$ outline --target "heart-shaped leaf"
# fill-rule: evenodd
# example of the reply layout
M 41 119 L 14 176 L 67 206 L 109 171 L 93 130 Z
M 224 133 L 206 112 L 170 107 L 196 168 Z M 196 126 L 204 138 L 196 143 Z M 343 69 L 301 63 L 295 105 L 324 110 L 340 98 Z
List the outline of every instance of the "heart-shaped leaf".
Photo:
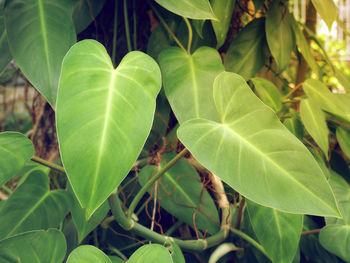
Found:
M 10 53 L 9 47 L 8 44 L 7 35 L 5 27 L 4 16 L 4 4 L 5 0 L 0 0 L 0 51 L 1 49 L 0 56 L 0 75 L 9 63 L 11 61 L 12 57 Z
M 66 241 L 64 235 L 58 230 L 51 229 L 47 231 L 37 230 L 39 231 L 32 231 L 20 234 L 10 238 L 5 239 L 0 242 L 0 262 L 5 263 L 12 263 L 16 262 L 25 263 L 49 263 L 63 262 L 65 256 L 66 250 Z
M 213 91 L 213 83 L 216 76 L 224 70 L 219 53 L 214 48 L 202 47 L 196 50 L 193 55 L 189 55 L 179 48 L 171 47 L 162 52 L 159 56 L 158 60 L 162 71 L 164 88 L 170 104 L 180 124 L 192 118 L 205 118 L 218 121 L 218 117 L 212 95 Z
M 107 255 L 105 255 L 102 251 L 95 247 L 90 245 L 84 245 L 76 248 L 71 252 L 67 260 L 67 263 L 112 263 L 112 262 Z
M 195 220 L 196 228 L 206 231 L 211 234 L 214 234 L 219 231 L 219 216 L 215 205 L 212 199 L 202 183 L 198 174 L 194 168 L 185 160 L 182 159 L 177 162 L 175 166 L 170 169 L 162 176 L 158 182 L 157 191 L 157 197 L 162 207 L 174 216 L 193 227 L 194 215 L 196 211 Z M 139 181 L 142 186 L 146 184 L 149 179 L 163 166 L 176 156 L 174 153 L 170 153 L 163 156 L 161 163 L 159 168 L 155 166 L 147 166 L 142 169 L 139 174 Z M 147 191 L 154 194 L 154 188 Z
M 34 152 L 34 148 L 31 141 L 27 137 L 20 133 L 14 132 L 2 132 L 0 135 L 0 186 L 2 185 L 11 178 L 17 175 L 27 161 L 33 156 Z
M 128 263 L 152 263 L 157 262 L 168 263 L 172 263 L 174 262 L 168 250 L 168 249 L 161 245 L 157 244 L 151 244 L 149 245 L 145 245 L 136 250 L 132 255 L 127 262 Z
M 68 213 L 72 200 L 70 194 L 63 190 L 58 190 L 50 191 L 49 186 L 48 176 L 40 170 L 34 170 L 21 185 L 17 187 L 0 211 L 0 239 L 12 236 L 19 233 L 32 230 L 47 229 L 51 227 L 57 227 Z
M 326 121 L 326 117 L 324 113 L 318 105 L 311 99 L 302 99 L 300 106 L 300 113 L 301 119 L 306 129 L 311 136 L 320 147 L 326 157 L 328 157 L 328 133 L 329 133 Z
M 33 85 L 48 101 L 52 107 L 55 107 L 56 98 L 61 66 L 64 55 L 75 42 L 76 38 L 72 17 L 72 0 L 25 0 L 27 1 L 18 0 L 6 1 L 5 8 L 5 21 L 9 44 L 12 55 L 16 61 L 24 75 L 28 78 Z
M 168 10 L 178 15 L 189 18 L 196 19 L 215 19 L 211 6 L 208 0 L 155 0 L 156 2 Z
M 306 147 L 283 126 L 271 109 L 262 103 L 253 93 L 242 77 L 233 73 L 224 72 L 217 77 L 214 83 L 214 99 L 222 122 L 215 122 L 203 119 L 196 119 L 185 122 L 178 130 L 178 137 L 194 156 L 200 162 L 208 169 L 243 195 L 259 204 L 292 213 L 306 213 L 320 215 L 340 216 L 332 191 L 316 161 Z
M 82 207 L 86 209 L 86 215 L 88 219 L 94 212 L 118 186 L 127 174 L 140 153 L 151 128 L 155 110 L 156 98 L 161 86 L 161 79 L 159 67 L 153 59 L 144 53 L 136 51 L 128 53 L 123 59 L 118 67 L 114 69 L 111 60 L 103 46 L 94 40 L 84 40 L 73 46 L 67 54 L 63 62 L 58 95 L 56 116 L 57 122 L 57 130 L 62 160 L 72 187 Z
M 262 206 L 248 200 L 247 203 L 249 218 L 255 233 L 260 243 L 272 260 L 274 262 L 282 263 L 284 262 L 288 263 L 292 262 L 295 255 L 296 254 L 303 225 L 303 215 L 285 213 L 275 209 Z
M 276 86 L 271 82 L 263 78 L 255 77 L 257 78 L 253 78 L 250 80 L 254 83 L 255 90 L 259 97 L 265 104 L 269 106 L 276 112 L 280 111 L 282 107 L 282 102 L 281 95 L 278 90 Z

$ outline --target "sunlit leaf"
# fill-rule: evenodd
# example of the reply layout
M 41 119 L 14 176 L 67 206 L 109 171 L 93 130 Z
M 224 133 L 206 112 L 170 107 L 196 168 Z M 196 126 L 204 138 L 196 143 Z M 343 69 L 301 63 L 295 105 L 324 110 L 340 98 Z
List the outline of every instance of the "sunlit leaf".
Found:
M 262 103 L 253 93 L 242 77 L 232 73 L 223 72 L 217 77 L 214 83 L 214 99 L 221 118 L 221 123 L 203 119 L 196 119 L 188 121 L 180 126 L 178 133 L 179 138 L 199 162 L 244 196 L 259 204 L 292 213 L 305 213 L 319 215 L 340 216 L 332 191 L 316 161 L 306 147 L 283 126 L 271 109 Z
M 59 88 L 56 114 L 58 136 L 62 160 L 72 187 L 82 207 L 86 209 L 86 217 L 89 218 L 96 210 L 118 186 L 127 174 L 140 153 L 151 128 L 155 109 L 156 98 L 161 86 L 160 70 L 155 61 L 147 55 L 138 51 L 128 53 L 115 70 L 113 66 L 111 60 L 103 46 L 94 40 L 84 40 L 73 46 L 67 54 L 63 62 Z
M 47 231 L 38 230 L 40 231 L 32 231 L 20 234 L 0 241 L 0 262 L 5 263 L 35 263 L 62 262 L 65 256 L 66 250 L 66 243 L 64 235 L 58 230 L 51 229 Z
M 6 1 L 5 8 L 5 21 L 9 44 L 12 55 L 22 72 L 39 92 L 48 100 L 52 107 L 55 107 L 59 77 L 63 58 L 67 51 L 76 42 L 76 37 L 72 17 L 72 4 L 71 0 L 29 0 L 25 1 L 19 0 Z
M 256 77 L 257 78 L 252 78 L 251 80 L 253 83 L 256 91 L 259 97 L 265 104 L 269 106 L 276 112 L 280 111 L 282 107 L 282 100 L 281 95 L 278 90 L 276 86 L 271 82 L 265 79 Z
M 16 132 L 2 132 L 0 135 L 0 187 L 7 181 L 11 178 L 17 175 L 17 174 L 22 168 L 29 159 L 33 156 L 34 152 L 34 148 L 31 141 L 27 137 L 20 133 Z
M 328 27 L 329 30 L 331 30 L 333 22 L 336 20 L 338 14 L 337 13 L 337 8 L 333 1 L 334 0 L 311 0 L 313 4 L 317 11 L 325 22 Z
M 157 244 L 151 244 L 149 245 L 145 245 L 136 250 L 131 256 L 127 262 L 128 263 L 152 263 L 157 262 L 168 263 L 172 263 L 174 262 L 168 250 L 168 249 L 161 245 Z
M 67 260 L 67 263 L 112 263 L 112 262 L 107 255 L 105 255 L 102 251 L 95 247 L 90 245 L 84 245 L 78 247 L 71 252 Z

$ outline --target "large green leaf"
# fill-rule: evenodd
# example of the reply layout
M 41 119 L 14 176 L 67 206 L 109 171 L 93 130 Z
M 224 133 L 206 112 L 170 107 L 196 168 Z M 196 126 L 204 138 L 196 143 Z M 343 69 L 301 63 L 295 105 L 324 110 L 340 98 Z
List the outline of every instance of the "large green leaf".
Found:
M 66 250 L 66 241 L 64 235 L 58 230 L 51 229 L 47 231 L 37 230 L 39 231 L 32 231 L 20 234 L 4 240 L 0 241 L 0 262 L 5 263 L 55 263 L 62 262 L 65 256 Z
M 218 49 L 224 44 L 228 32 L 235 3 L 235 0 L 212 0 L 211 4 L 212 4 L 213 11 L 218 20 L 214 21 L 213 19 L 212 22 L 213 28 L 216 35 L 217 43 L 216 48 Z
M 203 119 L 196 119 L 185 122 L 178 130 L 178 137 L 199 162 L 244 196 L 259 204 L 292 213 L 306 213 L 320 215 L 340 216 L 332 191 L 316 161 L 306 147 L 283 126 L 271 109 L 262 103 L 253 93 L 242 77 L 233 73 L 224 72 L 217 77 L 214 83 L 214 99 L 222 122 L 215 122 Z
M 209 0 L 155 0 L 156 2 L 165 8 L 174 13 L 181 16 L 194 19 L 215 19 Z
M 281 95 L 276 86 L 271 82 L 263 78 L 255 77 L 257 78 L 252 78 L 251 81 L 253 82 L 256 92 L 261 100 L 267 105 L 269 106 L 276 112 L 280 111 L 282 107 L 282 100 Z
M 311 136 L 320 147 L 326 157 L 328 157 L 328 133 L 329 133 L 326 121 L 326 117 L 324 113 L 317 104 L 311 99 L 302 99 L 300 106 L 300 113 L 301 119 L 306 129 Z
M 320 15 L 327 25 L 330 31 L 333 23 L 336 19 L 338 14 L 337 13 L 337 8 L 333 1 L 334 0 L 311 0 L 313 4 L 317 11 Z
M 350 160 L 350 132 L 347 130 L 341 127 L 338 127 L 336 131 L 336 136 L 339 144 L 342 150 Z
M 71 252 L 67 260 L 67 263 L 112 263 L 112 262 L 107 255 L 105 255 L 102 251 L 95 247 L 90 245 L 84 245 L 78 247 Z
M 172 263 L 174 262 L 168 250 L 168 249 L 161 245 L 157 244 L 148 244 L 150 245 L 145 245 L 136 250 L 131 256 L 127 262 L 128 263 L 152 263 L 157 262 L 168 263 Z
M 33 230 L 46 229 L 58 226 L 62 221 L 69 211 L 72 200 L 69 194 L 63 190 L 58 190 L 50 191 L 48 178 L 46 174 L 39 170 L 34 170 L 21 185 L 17 187 L 0 211 L 0 240 L 4 238 L 9 237 L 22 232 Z
M 167 49 L 160 54 L 158 59 L 162 72 L 164 88 L 170 104 L 179 122 L 182 123 L 190 119 L 199 117 L 214 120 L 219 120 L 213 99 L 213 83 L 216 76 L 224 70 L 219 53 L 214 49 L 206 47 L 201 47 L 192 55 L 187 54 L 179 48 L 172 47 Z
M 292 51 L 294 48 L 295 42 L 290 22 L 290 15 L 288 11 L 288 2 L 285 4 L 278 0 L 273 2 L 268 11 L 265 25 L 266 35 L 267 41 L 271 52 L 277 63 L 280 72 L 286 69 L 289 65 Z
M 332 171 L 329 180 L 329 182 L 335 195 L 336 199 L 338 202 L 341 201 L 350 200 L 350 186 L 344 178 L 336 173 Z
M 105 0 L 73 0 L 73 19 L 75 27 L 76 32 L 79 33 L 83 31 L 95 18 L 101 10 L 105 2 Z
M 286 213 L 270 208 L 262 206 L 248 200 L 247 205 L 250 220 L 255 233 L 260 243 L 272 260 L 273 262 L 280 263 L 288 263 L 292 262 L 297 250 L 303 225 L 303 215 L 299 215 Z
M 156 98 L 161 86 L 160 70 L 155 61 L 147 55 L 139 51 L 131 52 L 125 56 L 118 67 L 114 69 L 111 60 L 103 46 L 94 40 L 84 40 L 73 46 L 67 54 L 63 62 L 58 95 L 56 116 L 57 120 L 57 130 L 62 160 L 72 187 L 82 207 L 86 209 L 86 215 L 88 219 L 94 212 L 118 186 L 127 174 L 140 153 L 152 126 Z
M 106 216 L 109 210 L 109 207 L 107 202 L 103 203 L 95 212 L 91 217 L 91 218 L 87 220 L 85 216 L 86 213 L 84 208 L 81 207 L 73 192 L 70 187 L 69 189 L 74 200 L 72 204 L 71 212 L 72 218 L 76 227 L 78 234 L 78 243 L 81 243 L 86 236 L 99 225 L 99 224 Z
M 28 0 L 24 1 L 20 0 L 12 0 L 5 3 L 5 21 L 9 44 L 11 53 L 24 74 L 34 86 L 48 101 L 54 108 L 55 106 L 59 77 L 63 57 L 76 40 L 76 36 L 72 19 L 72 4 L 71 0 Z
M 10 53 L 9 47 L 8 44 L 7 35 L 5 27 L 4 16 L 4 4 L 5 0 L 0 0 L 0 51 L 1 49 L 0 56 L 0 75 L 9 63 L 11 61 L 12 57 Z
M 200 208 L 196 213 L 195 222 L 197 228 L 212 234 L 214 234 L 219 231 L 219 216 L 215 204 L 202 183 L 198 174 L 194 168 L 184 159 L 178 161 L 176 165 L 170 169 L 162 176 L 158 182 L 157 193 L 157 197 L 161 206 L 171 214 L 175 216 L 180 220 L 187 223 L 193 227 L 193 216 L 197 209 Z M 139 172 L 139 182 L 143 187 L 151 177 L 157 171 L 158 167 L 154 166 L 146 166 Z M 176 156 L 173 152 L 163 156 L 159 169 L 161 168 L 169 162 L 172 158 Z M 154 189 L 149 189 L 149 193 L 154 193 Z
M 0 187 L 7 181 L 11 178 L 17 175 L 27 161 L 33 156 L 34 152 L 34 148 L 31 141 L 27 137 L 20 133 L 14 132 L 2 132 L 0 135 Z
M 247 79 L 254 77 L 256 73 L 258 73 L 265 64 L 267 57 L 266 53 L 267 45 L 265 34 L 265 18 L 258 18 L 260 19 L 255 19 L 245 26 L 233 40 L 227 52 L 227 55 L 225 59 L 225 67 L 227 71 L 231 71 L 236 73 Z

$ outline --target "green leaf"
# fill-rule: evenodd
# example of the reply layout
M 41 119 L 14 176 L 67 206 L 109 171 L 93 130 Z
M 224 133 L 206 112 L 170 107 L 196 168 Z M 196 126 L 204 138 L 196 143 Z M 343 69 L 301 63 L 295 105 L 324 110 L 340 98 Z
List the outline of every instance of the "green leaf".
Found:
M 266 48 L 267 50 L 267 45 L 266 38 L 264 33 L 265 29 L 265 18 L 259 18 L 252 21 L 242 29 L 239 33 L 233 40 L 227 52 L 225 60 L 225 67 L 227 71 L 235 72 L 240 75 L 247 80 L 255 76 L 255 74 L 259 72 L 264 65 L 267 59 Z
M 304 136 L 305 132 L 304 128 L 299 116 L 298 112 L 292 109 L 290 109 L 290 111 L 291 117 L 286 119 L 283 123 L 288 130 L 300 140 L 302 140 Z
M 12 56 L 11 56 L 8 44 L 7 35 L 5 27 L 4 16 L 4 4 L 5 0 L 0 0 L 0 51 L 1 49 L 0 58 L 0 76 L 10 62 L 12 58 Z
M 311 99 L 302 99 L 300 105 L 300 113 L 301 119 L 306 129 L 311 136 L 320 147 L 325 156 L 328 158 L 328 133 L 329 133 L 326 121 L 326 117 L 324 113 L 317 104 Z
M 170 169 L 160 178 L 157 189 L 157 198 L 163 208 L 180 220 L 194 227 L 193 222 L 193 217 L 196 210 L 200 207 L 199 211 L 197 211 L 195 219 L 196 228 L 204 231 L 207 230 L 211 234 L 216 234 L 219 230 L 219 216 L 215 204 L 202 183 L 198 174 L 194 168 L 185 160 L 183 158 L 177 162 L 175 166 Z M 139 181 L 142 186 L 146 184 L 148 179 L 177 155 L 173 153 L 170 153 L 163 156 L 161 163 L 159 168 L 155 166 L 147 166 L 142 169 L 139 174 Z M 154 193 L 154 188 L 148 190 L 149 194 Z
M 100 222 L 104 219 L 107 214 L 109 210 L 108 202 L 104 202 L 95 212 L 88 221 L 85 216 L 86 212 L 80 205 L 78 201 L 70 186 L 69 191 L 72 195 L 74 200 L 72 204 L 71 212 L 72 218 L 76 227 L 78 234 L 78 243 L 81 243 L 86 236 L 99 225 Z
M 159 67 L 154 60 L 144 53 L 136 51 L 127 54 L 115 70 L 113 66 L 111 60 L 103 46 L 95 40 L 84 40 L 73 46 L 67 54 L 63 62 L 59 88 L 56 115 L 58 136 L 62 161 L 73 189 L 82 207 L 86 209 L 86 217 L 89 218 L 96 210 L 118 186 L 130 170 L 139 155 L 151 128 L 155 109 L 156 98 L 161 86 L 161 80 Z
M 324 110 L 350 123 L 350 109 L 349 105 L 350 99 L 347 94 L 335 94 L 330 91 L 325 84 L 317 80 L 313 79 L 308 79 L 303 83 L 303 88 L 308 97 L 314 100 Z
M 184 256 L 180 248 L 176 243 L 172 242 L 171 241 L 171 245 L 168 248 L 171 255 L 172 259 L 174 263 L 186 263 Z
M 255 9 L 255 14 L 264 4 L 265 0 L 253 0 Z
M 109 258 L 111 261 L 111 263 L 124 263 L 125 261 L 119 257 L 115 256 L 109 256 Z
M 334 0 L 312 0 L 312 2 L 317 11 L 325 22 L 328 27 L 329 31 L 331 30 L 333 22 L 335 21 L 338 15 L 337 12 L 337 8 L 333 1 Z
M 90 245 L 84 245 L 76 248 L 71 252 L 67 260 L 67 263 L 112 263 L 112 262 L 107 255 L 105 255 L 102 251 L 95 247 Z
M 57 227 L 68 213 L 72 199 L 66 191 L 62 190 L 58 190 L 50 191 L 48 178 L 46 174 L 39 170 L 34 170 L 21 185 L 17 187 L 0 211 L 0 240 L 26 231 L 52 228 Z
M 350 132 L 347 130 L 341 127 L 338 127 L 336 130 L 336 137 L 340 146 L 342 150 L 350 160 Z
M 104 5 L 105 1 L 106 0 L 73 0 L 73 19 L 75 27 L 75 29 L 77 34 L 81 32 L 89 26 L 89 25 L 95 18 L 99 13 Z
M 29 0 L 25 1 L 19 0 L 6 1 L 5 8 L 5 21 L 9 44 L 11 53 L 22 72 L 39 92 L 48 100 L 52 107 L 55 107 L 56 98 L 61 66 L 63 58 L 70 47 L 75 43 L 76 39 L 72 17 L 72 4 L 71 0 Z
M 293 34 L 289 19 L 290 15 L 288 11 L 288 2 L 285 4 L 278 0 L 273 2 L 268 11 L 265 25 L 266 35 L 267 41 L 271 52 L 277 63 L 280 72 L 286 69 L 289 65 L 292 51 L 294 49 L 295 43 Z
M 319 241 L 324 248 L 330 252 L 336 255 L 345 261 L 350 263 L 350 225 L 328 225 L 322 229 L 319 235 Z
M 233 9 L 235 4 L 235 0 L 212 0 L 211 4 L 212 4 L 213 11 L 218 20 L 213 20 L 211 21 L 213 26 L 214 31 L 216 35 L 217 43 L 216 48 L 218 49 L 224 44 L 230 26 Z
M 271 109 L 262 103 L 253 93 L 242 77 L 233 73 L 224 72 L 217 77 L 214 83 L 214 99 L 221 118 L 220 123 L 202 119 L 194 119 L 182 124 L 178 130 L 178 137 L 200 163 L 240 193 L 255 202 L 265 206 L 292 213 L 305 213 L 319 215 L 340 216 L 332 191 L 316 161 L 306 147 L 283 126 Z
M 179 122 L 182 123 L 190 119 L 199 117 L 214 120 L 218 119 L 213 98 L 213 83 L 216 76 L 224 70 L 219 53 L 215 49 L 207 47 L 202 47 L 195 51 L 193 55 L 189 55 L 179 48 L 172 47 L 167 49 L 160 54 L 158 59 L 162 72 L 164 89 L 172 109 Z
M 59 230 L 51 229 L 47 231 L 38 230 L 40 231 L 32 231 L 20 234 L 7 239 L 0 241 L 0 262 L 5 263 L 13 263 L 17 262 L 24 263 L 34 263 L 63 262 L 65 256 L 66 250 L 66 243 L 64 235 Z
M 34 152 L 34 148 L 31 141 L 27 137 L 20 133 L 16 132 L 2 132 L 0 135 L 0 187 L 11 178 L 17 175 L 17 174 L 22 168 L 25 164 L 33 156 Z
M 259 205 L 251 201 L 247 200 L 247 206 L 250 220 L 255 233 L 260 243 L 271 258 L 272 262 L 281 263 L 286 262 L 291 263 L 297 251 L 303 225 L 303 215 L 299 215 L 286 213 L 270 208 Z
M 256 77 L 257 78 L 252 78 L 251 81 L 253 82 L 256 92 L 261 100 L 267 105 L 273 109 L 276 112 L 280 111 L 282 107 L 282 102 L 281 95 L 276 86 L 271 82 L 265 79 Z
M 350 200 L 350 187 L 346 180 L 343 177 L 336 173 L 332 171 L 331 174 L 329 181 L 329 183 L 331 186 L 337 201 L 339 202 L 340 201 Z
M 198 35 L 202 38 L 203 38 L 203 27 L 206 21 L 207 20 L 192 20 L 191 22 L 193 27 Z
M 216 19 L 214 15 L 210 4 L 208 0 L 155 0 L 156 2 L 166 9 L 180 16 L 181 16 L 193 19 Z
M 340 70 L 335 67 L 334 68 L 334 74 L 337 79 L 339 82 L 347 92 L 348 93 L 350 93 L 350 81 L 349 76 L 344 73 Z
M 127 262 L 128 263 L 152 263 L 157 262 L 168 263 L 172 263 L 174 262 L 168 250 L 168 249 L 161 245 L 157 244 L 148 244 L 150 245 L 145 245 L 136 250 L 131 256 Z

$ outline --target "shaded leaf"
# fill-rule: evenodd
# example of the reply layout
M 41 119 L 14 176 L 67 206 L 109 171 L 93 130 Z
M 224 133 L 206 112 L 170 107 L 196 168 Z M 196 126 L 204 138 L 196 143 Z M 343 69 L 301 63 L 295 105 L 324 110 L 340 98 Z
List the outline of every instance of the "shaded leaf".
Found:
M 73 20 L 77 34 L 81 32 L 86 28 L 87 28 L 92 21 L 94 21 L 96 16 L 98 15 L 102 8 L 105 2 L 105 0 L 73 0 Z
M 350 200 L 350 186 L 344 178 L 336 173 L 332 171 L 329 181 L 337 201 L 340 202 L 338 201 Z
M 38 230 L 40 231 L 32 231 L 20 234 L 0 241 L 0 261 L 3 263 L 13 263 L 17 262 L 24 263 L 35 263 L 62 262 L 64 258 L 66 251 L 66 243 L 64 235 L 58 230 L 51 229 L 47 231 Z
M 303 125 L 298 114 L 292 114 L 293 112 L 292 110 L 291 115 L 292 115 L 291 117 L 286 119 L 283 123 L 288 130 L 300 140 L 302 140 L 304 136 L 305 132 Z
M 63 58 L 67 51 L 76 42 L 76 37 L 72 17 L 72 4 L 71 0 L 29 0 L 25 1 L 19 0 L 6 1 L 5 8 L 5 21 L 9 44 L 12 55 L 22 72 L 39 92 L 48 100 L 52 107 L 55 107 L 59 77 Z
M 311 0 L 313 4 L 317 11 L 325 22 L 328 27 L 328 28 L 330 32 L 333 23 L 336 19 L 338 14 L 337 13 L 337 8 L 333 1 L 334 0 Z
M 168 263 L 172 263 L 174 262 L 168 250 L 168 249 L 161 245 L 157 244 L 148 244 L 150 245 L 145 245 L 136 250 L 131 256 L 127 262 L 128 263 L 152 263 L 157 262 Z
M 178 137 L 200 163 L 244 196 L 259 204 L 292 213 L 306 213 L 320 215 L 340 216 L 332 191 L 316 161 L 306 147 L 283 126 L 271 109 L 262 103 L 253 93 L 242 77 L 232 73 L 223 72 L 217 77 L 214 83 L 214 99 L 221 118 L 220 123 L 202 119 L 194 119 L 182 124 L 178 130 Z
M 17 175 L 21 170 L 27 161 L 28 162 L 34 153 L 34 148 L 32 143 L 27 137 L 20 133 L 16 132 L 2 132 L 0 135 L 0 187 L 11 178 Z
M 239 33 L 233 40 L 227 52 L 225 60 L 225 69 L 228 71 L 234 72 L 240 75 L 247 80 L 255 76 L 255 74 L 259 72 L 264 65 L 267 59 L 266 51 L 267 45 L 266 38 L 264 33 L 265 29 L 265 18 L 259 18 L 252 21 L 242 29 Z
M 340 126 L 340 127 L 337 128 L 336 132 L 336 136 L 339 144 L 342 150 L 350 160 L 350 133 L 349 131 L 345 129 Z
M 192 26 L 193 26 L 197 34 L 202 38 L 203 38 L 203 27 L 206 21 L 207 20 L 192 20 L 191 23 L 192 21 Z
M 1 49 L 0 56 L 0 76 L 10 62 L 12 58 L 12 56 L 11 56 L 8 44 L 7 35 L 5 27 L 4 16 L 4 4 L 5 0 L 0 0 L 0 51 Z
M 105 255 L 102 251 L 95 247 L 90 245 L 84 245 L 78 247 L 72 251 L 68 257 L 67 262 L 68 263 L 112 263 L 112 262 L 107 255 Z
M 257 78 L 252 78 L 251 80 L 253 83 L 256 91 L 259 97 L 264 103 L 270 107 L 276 112 L 280 111 L 282 107 L 282 102 L 281 95 L 278 90 L 276 86 L 271 82 L 265 79 L 256 77 Z
M 125 261 L 120 258 L 121 257 L 113 256 L 109 256 L 109 260 L 110 259 L 112 263 L 124 263 Z
M 70 195 L 65 190 L 58 190 L 50 191 L 48 178 L 46 174 L 39 170 L 34 170 L 21 185 L 17 187 L 0 211 L 0 239 L 13 236 L 13 235 L 27 231 L 33 230 L 46 229 L 56 227 L 60 224 L 69 211 L 72 202 Z
M 255 233 L 260 243 L 271 258 L 273 262 L 279 263 L 288 262 L 288 263 L 292 262 L 295 255 L 296 254 L 303 225 L 303 215 L 299 215 L 281 212 L 281 211 L 259 205 L 251 201 L 247 200 L 247 207 L 251 223 Z
M 183 158 L 177 162 L 175 166 L 168 170 L 160 179 L 157 188 L 157 197 L 162 207 L 170 213 L 193 227 L 193 218 L 195 211 L 196 213 L 196 227 L 211 234 L 216 234 L 219 230 L 219 216 L 215 204 L 202 183 L 198 174 L 194 168 L 185 160 Z M 152 175 L 153 175 L 167 163 L 177 155 L 173 153 L 170 153 L 163 156 L 161 163 L 159 168 L 155 166 L 147 166 L 142 169 L 139 174 L 139 181 L 142 186 L 144 186 Z M 154 188 L 148 191 L 149 193 L 154 195 Z M 199 206 L 200 207 L 199 211 L 196 211 Z
M 164 89 L 170 104 L 179 122 L 182 123 L 189 119 L 202 117 L 213 120 L 218 120 L 217 113 L 213 99 L 213 83 L 216 76 L 224 70 L 219 53 L 214 49 L 206 47 L 201 47 L 192 55 L 187 54 L 179 48 L 171 47 L 162 52 L 159 56 L 159 62 L 162 72 Z
M 138 51 L 128 53 L 115 70 L 113 66 L 111 60 L 103 46 L 94 40 L 84 40 L 73 46 L 67 54 L 63 62 L 59 88 L 56 114 L 57 124 L 57 130 L 62 160 L 72 187 L 82 207 L 86 209 L 86 217 L 89 218 L 96 210 L 118 186 L 125 177 L 138 157 L 150 131 L 154 115 L 156 98 L 161 86 L 160 70 L 155 61 L 147 55 Z

